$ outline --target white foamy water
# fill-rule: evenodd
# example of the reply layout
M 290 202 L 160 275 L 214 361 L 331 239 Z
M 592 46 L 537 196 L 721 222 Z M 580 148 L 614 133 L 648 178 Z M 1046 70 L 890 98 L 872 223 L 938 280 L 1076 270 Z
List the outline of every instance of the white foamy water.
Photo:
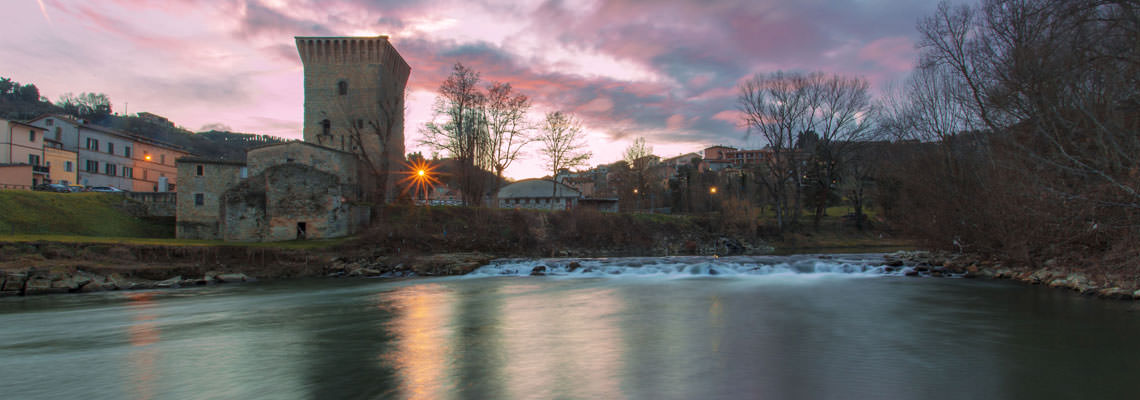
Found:
M 838 255 L 768 256 L 707 257 L 585 258 L 518 259 L 503 259 L 497 260 L 470 273 L 466 277 L 512 276 L 584 277 L 601 278 L 642 277 L 668 277 L 675 278 L 698 277 L 747 277 L 777 275 L 823 274 L 861 276 L 901 275 L 906 269 L 886 267 L 882 255 L 844 254 Z

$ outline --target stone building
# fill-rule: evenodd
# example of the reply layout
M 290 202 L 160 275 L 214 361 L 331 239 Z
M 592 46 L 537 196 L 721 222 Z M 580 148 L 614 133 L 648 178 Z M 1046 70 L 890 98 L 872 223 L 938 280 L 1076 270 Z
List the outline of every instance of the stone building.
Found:
M 567 185 L 544 179 L 527 179 L 507 185 L 500 189 L 498 194 L 499 208 L 508 208 L 545 209 L 554 210 L 567 210 L 575 207 L 581 197 L 581 192 Z
M 177 237 L 182 238 L 239 241 L 269 241 L 328 238 L 350 235 L 367 226 L 370 219 L 368 201 L 376 201 L 376 173 L 397 167 L 404 158 L 403 97 L 410 69 L 385 36 L 373 37 L 296 37 L 296 43 L 304 68 L 305 91 L 303 141 L 266 145 L 247 151 L 244 161 L 222 161 L 197 158 L 179 158 L 176 170 L 181 179 L 177 209 Z
M 201 239 L 220 239 L 228 241 L 272 241 L 337 237 L 352 234 L 368 224 L 369 207 L 358 204 L 363 197 L 362 180 L 367 184 L 367 168 L 355 154 L 300 141 L 265 146 L 248 151 L 245 162 L 189 158 L 178 159 L 179 175 L 183 176 L 182 187 L 179 191 L 177 233 L 178 238 Z
M 307 142 L 343 151 L 358 153 L 378 172 L 401 164 L 404 156 L 404 92 L 410 73 L 410 67 L 392 45 L 387 36 L 370 37 L 295 37 L 296 44 L 304 69 L 304 115 L 303 138 Z M 389 190 L 394 186 L 393 178 L 388 180 Z M 387 136 L 386 144 L 380 139 Z
M 216 240 L 222 238 L 221 207 L 226 190 L 236 185 L 249 174 L 244 161 L 235 161 L 217 160 L 198 157 L 184 157 L 177 160 L 177 174 L 182 177 L 177 193 L 176 210 L 176 237 L 188 239 L 211 239 Z

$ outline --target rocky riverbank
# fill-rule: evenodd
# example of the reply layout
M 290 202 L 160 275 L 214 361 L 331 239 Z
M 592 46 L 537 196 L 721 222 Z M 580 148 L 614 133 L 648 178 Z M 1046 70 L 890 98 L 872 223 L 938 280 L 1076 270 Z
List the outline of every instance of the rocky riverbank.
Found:
M 398 256 L 365 254 L 365 250 L 347 251 L 343 249 L 305 250 L 253 247 L 161 246 L 114 244 L 30 242 L 0 244 L 0 296 L 9 296 L 168 288 L 303 277 L 348 276 L 373 277 L 432 276 L 465 274 L 491 261 L 496 256 L 476 252 Z
M 1034 268 L 1023 265 L 1011 265 L 998 260 L 984 258 L 976 255 L 941 252 L 911 251 L 891 253 L 885 256 L 888 266 L 902 269 L 907 276 L 960 276 L 966 278 L 1008 279 L 1035 285 L 1046 285 L 1053 288 L 1073 290 L 1081 294 L 1103 298 L 1140 300 L 1140 277 L 1132 274 L 1101 271 L 1097 273 L 1077 268 L 1063 266 L 1056 262 L 1048 262 L 1042 267 Z

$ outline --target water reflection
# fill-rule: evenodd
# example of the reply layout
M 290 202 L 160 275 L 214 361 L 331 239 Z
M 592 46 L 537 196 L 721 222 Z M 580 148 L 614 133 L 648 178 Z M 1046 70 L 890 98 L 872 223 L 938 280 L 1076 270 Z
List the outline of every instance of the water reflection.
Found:
M 536 398 L 1128 398 L 1138 389 L 1131 377 L 1138 369 L 1140 318 L 1124 306 L 1046 289 L 949 279 L 806 279 L 795 282 L 786 279 L 568 280 L 542 278 L 418 279 L 399 281 L 329 281 L 251 285 L 180 298 L 163 291 L 20 300 L 21 312 L 0 312 L 0 399 L 86 398 L 101 399 L 199 398 L 272 399 L 341 398 L 485 398 L 489 399 Z M 93 385 L 63 385 L 59 382 L 99 382 Z M 16 301 L 0 298 L 0 308 Z
M 615 398 L 620 392 L 623 339 L 617 322 L 623 306 L 613 289 L 553 289 L 548 287 L 546 291 L 506 298 L 502 318 L 503 350 L 506 355 L 505 374 L 509 398 Z
M 454 304 L 452 293 L 439 284 L 427 284 L 406 287 L 380 295 L 383 304 L 396 304 L 402 313 L 389 327 L 397 338 L 394 351 L 383 354 L 378 358 L 394 365 L 402 381 L 403 395 L 410 399 L 440 399 L 454 389 L 454 382 L 447 378 L 451 371 L 453 332 L 451 324 Z
M 154 292 L 127 293 L 127 308 L 130 312 L 133 323 L 129 325 L 127 334 L 131 349 L 127 357 L 128 363 L 128 371 L 126 375 L 133 377 L 130 381 L 131 393 L 132 398 L 143 400 L 155 398 L 155 386 L 157 379 L 157 372 L 156 363 L 159 355 L 157 346 L 152 346 L 160 341 L 160 329 L 155 321 L 157 317 L 155 310 L 156 304 L 153 298 Z

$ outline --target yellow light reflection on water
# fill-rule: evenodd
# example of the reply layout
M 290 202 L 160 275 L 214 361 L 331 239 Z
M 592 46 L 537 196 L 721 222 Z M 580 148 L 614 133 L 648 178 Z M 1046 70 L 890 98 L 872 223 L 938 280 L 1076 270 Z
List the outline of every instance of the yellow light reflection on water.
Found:
M 504 304 L 503 327 L 504 339 L 502 343 L 506 355 L 505 372 L 507 390 L 510 398 L 596 398 L 600 399 L 620 397 L 623 337 L 617 316 L 622 312 L 622 303 L 615 291 L 591 289 L 562 292 L 553 296 L 547 291 L 531 296 L 525 295 L 509 297 Z
M 403 381 L 404 392 L 408 399 L 435 399 L 442 398 L 453 389 L 454 383 L 448 377 L 452 368 L 452 331 L 451 324 L 453 301 L 451 293 L 438 284 L 412 286 L 381 294 L 382 300 L 398 305 L 402 314 L 395 320 L 392 331 L 397 335 L 396 348 L 381 357 L 394 365 Z
M 155 321 L 157 317 L 152 310 L 155 306 L 151 291 L 126 294 L 128 301 L 127 306 L 131 313 L 132 324 L 128 328 L 128 340 L 132 348 L 128 357 L 128 367 L 135 379 L 128 380 L 131 384 L 132 399 L 151 399 L 155 397 L 156 371 L 156 362 L 159 356 L 157 347 L 152 345 L 158 343 L 160 336 L 160 331 Z

